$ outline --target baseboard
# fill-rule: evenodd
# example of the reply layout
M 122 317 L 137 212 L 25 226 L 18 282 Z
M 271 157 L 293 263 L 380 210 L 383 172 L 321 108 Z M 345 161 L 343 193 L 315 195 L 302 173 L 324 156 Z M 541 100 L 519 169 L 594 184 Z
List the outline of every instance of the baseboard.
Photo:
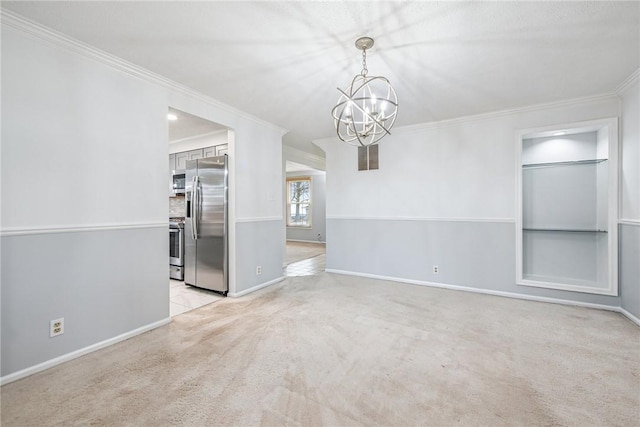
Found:
M 284 280 L 284 276 L 280 276 L 280 277 L 270 281 L 262 283 L 248 289 L 240 291 L 241 292 L 228 293 L 229 298 L 230 297 L 240 297 L 266 287 Z
M 637 317 L 626 310 L 624 308 L 620 307 L 618 311 L 623 315 L 629 319 L 634 323 L 639 326 L 640 326 L 640 318 Z
M 590 303 L 546 297 L 535 296 L 508 292 L 491 290 L 432 282 L 407 279 L 363 273 L 340 270 L 326 269 L 325 272 L 364 277 L 376 279 L 416 285 L 454 290 L 518 299 L 558 304 L 564 305 L 585 307 L 617 312 L 622 312 L 620 307 L 607 305 Z M 632 316 L 630 313 L 628 316 Z
M 164 319 L 144 326 L 114 337 L 69 353 L 16 372 L 0 377 L 0 385 L 4 385 L 45 370 L 58 365 L 117 343 L 170 323 L 171 318 L 169 317 Z
M 294 242 L 309 243 L 322 244 L 326 244 L 326 242 L 324 241 L 320 241 L 314 240 L 316 241 L 310 240 L 304 240 L 290 239 L 286 239 L 287 242 Z

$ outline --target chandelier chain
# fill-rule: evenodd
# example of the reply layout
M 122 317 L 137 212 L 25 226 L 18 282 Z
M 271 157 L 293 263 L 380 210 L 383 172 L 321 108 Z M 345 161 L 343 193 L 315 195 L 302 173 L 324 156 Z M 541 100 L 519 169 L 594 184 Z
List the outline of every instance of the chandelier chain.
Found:
M 362 66 L 361 75 L 365 77 L 367 77 L 366 76 L 368 72 L 366 61 L 366 49 L 362 49 Z

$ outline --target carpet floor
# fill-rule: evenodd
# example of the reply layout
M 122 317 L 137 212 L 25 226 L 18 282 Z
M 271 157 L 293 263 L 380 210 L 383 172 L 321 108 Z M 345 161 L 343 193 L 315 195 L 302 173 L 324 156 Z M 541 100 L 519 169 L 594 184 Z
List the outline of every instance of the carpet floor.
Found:
M 640 414 L 640 329 L 619 314 L 599 310 L 526 301 L 323 273 L 315 276 L 294 277 L 239 299 L 228 298 L 175 317 L 168 325 L 1 387 L 1 426 L 221 426 L 408 426 L 412 425 L 533 426 L 637 426 Z

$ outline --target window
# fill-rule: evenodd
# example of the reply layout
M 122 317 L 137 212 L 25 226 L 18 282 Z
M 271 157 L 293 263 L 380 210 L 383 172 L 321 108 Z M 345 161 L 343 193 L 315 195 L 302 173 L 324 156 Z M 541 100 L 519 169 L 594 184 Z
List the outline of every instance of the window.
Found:
M 311 227 L 311 181 L 310 177 L 296 177 L 294 178 L 287 178 L 287 226 L 294 227 Z

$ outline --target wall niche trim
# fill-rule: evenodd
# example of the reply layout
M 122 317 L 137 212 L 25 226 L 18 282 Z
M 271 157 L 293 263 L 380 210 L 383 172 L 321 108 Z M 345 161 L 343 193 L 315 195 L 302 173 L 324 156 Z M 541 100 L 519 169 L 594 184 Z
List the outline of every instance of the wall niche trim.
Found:
M 518 131 L 516 141 L 516 281 L 518 285 L 596 294 L 618 296 L 619 156 L 618 117 L 561 124 Z

